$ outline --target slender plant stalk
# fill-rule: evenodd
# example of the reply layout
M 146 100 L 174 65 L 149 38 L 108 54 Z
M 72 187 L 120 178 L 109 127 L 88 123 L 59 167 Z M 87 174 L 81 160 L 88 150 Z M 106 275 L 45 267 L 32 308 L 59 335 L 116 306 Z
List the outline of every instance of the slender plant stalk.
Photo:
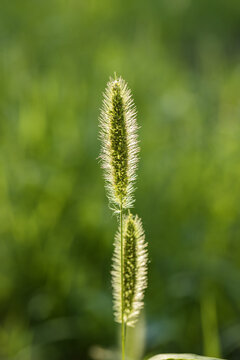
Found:
M 203 342 L 205 355 L 210 356 L 215 356 L 219 357 L 221 355 L 221 351 L 218 333 L 218 321 L 217 316 L 216 301 L 214 291 L 210 284 L 206 283 L 202 287 L 202 295 L 200 300 L 201 310 L 202 327 L 203 335 Z
M 127 326 L 134 326 L 137 320 L 140 310 L 143 306 L 143 301 L 144 291 L 147 285 L 147 253 L 145 239 L 141 221 L 138 217 L 131 214 L 129 209 L 133 206 L 134 200 L 133 195 L 139 149 L 137 135 L 136 109 L 133 102 L 130 90 L 129 90 L 125 81 L 115 75 L 114 79 L 110 78 L 104 96 L 103 105 L 100 118 L 100 136 L 102 143 L 101 153 L 100 156 L 106 182 L 106 187 L 111 209 L 119 216 L 119 228 L 115 238 L 114 249 L 112 277 L 115 317 L 116 321 L 121 323 L 121 336 L 122 360 L 125 360 L 125 354 L 126 334 Z M 123 214 L 128 210 L 128 215 Z
M 124 301 L 124 296 L 123 289 L 124 277 L 123 279 L 124 273 L 123 275 L 124 269 L 123 265 L 124 257 L 123 238 L 123 214 L 122 205 L 121 203 L 120 210 L 120 227 L 121 247 L 121 330 L 122 350 L 122 360 L 125 360 L 125 330 L 124 313 L 124 309 L 123 305 Z

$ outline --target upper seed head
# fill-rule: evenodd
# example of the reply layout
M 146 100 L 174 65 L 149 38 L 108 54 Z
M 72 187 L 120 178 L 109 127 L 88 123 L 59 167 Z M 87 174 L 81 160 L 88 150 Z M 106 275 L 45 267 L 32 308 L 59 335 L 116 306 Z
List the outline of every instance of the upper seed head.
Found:
M 106 186 L 110 203 L 116 212 L 119 212 L 120 208 L 126 209 L 131 207 L 134 201 L 132 194 L 134 190 L 134 184 L 136 177 L 136 171 L 138 159 L 138 154 L 139 150 L 137 136 L 136 109 L 134 105 L 130 91 L 127 87 L 126 83 L 121 77 L 114 79 L 110 78 L 104 96 L 103 104 L 100 117 L 100 129 L 101 127 L 100 137 L 102 141 L 102 147 L 100 156 L 106 182 Z

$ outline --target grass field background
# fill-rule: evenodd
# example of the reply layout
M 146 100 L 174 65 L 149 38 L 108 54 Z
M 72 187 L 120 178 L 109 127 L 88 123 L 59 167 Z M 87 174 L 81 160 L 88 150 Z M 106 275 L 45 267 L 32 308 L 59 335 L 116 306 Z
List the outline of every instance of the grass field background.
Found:
M 136 194 L 136 211 L 142 219 L 149 244 L 149 286 L 146 294 L 144 314 L 132 338 L 130 352 L 134 353 L 134 360 L 142 359 L 146 355 L 164 352 L 190 352 L 238 360 L 240 356 L 240 38 L 240 2 L 232 0 L 149 0 L 100 0 L 78 0 L 0 0 L 0 283 L 0 360 L 97 360 L 110 358 L 118 343 L 118 327 L 113 321 L 110 270 L 116 221 L 108 208 L 101 170 L 97 160 L 100 147 L 98 139 L 98 118 L 104 89 L 110 75 L 116 73 L 128 81 L 137 106 L 140 129 L 141 151 Z

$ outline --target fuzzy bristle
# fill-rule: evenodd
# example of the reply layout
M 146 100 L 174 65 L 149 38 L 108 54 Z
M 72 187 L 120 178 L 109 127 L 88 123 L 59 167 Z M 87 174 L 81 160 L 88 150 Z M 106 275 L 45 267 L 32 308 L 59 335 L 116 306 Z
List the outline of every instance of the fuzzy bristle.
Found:
M 111 206 L 116 212 L 120 212 L 120 208 L 125 209 L 132 207 L 134 201 L 133 197 L 134 185 L 136 178 L 136 171 L 138 159 L 138 154 L 139 150 L 137 136 L 136 109 L 132 99 L 131 93 L 127 86 L 126 82 L 120 77 L 114 79 L 110 78 L 104 96 L 103 104 L 100 117 L 100 136 L 102 143 L 100 158 L 106 182 L 106 187 Z
M 124 323 L 129 326 L 134 326 L 137 320 L 140 311 L 143 306 L 144 291 L 147 286 L 147 246 L 141 221 L 137 215 L 135 216 L 131 214 L 124 217 L 123 226 L 123 249 L 124 257 L 122 273 L 123 275 L 123 290 L 121 287 L 121 243 L 120 228 L 115 239 L 115 246 L 113 260 L 112 280 L 115 316 L 116 321 L 120 323 L 122 322 L 122 310 Z

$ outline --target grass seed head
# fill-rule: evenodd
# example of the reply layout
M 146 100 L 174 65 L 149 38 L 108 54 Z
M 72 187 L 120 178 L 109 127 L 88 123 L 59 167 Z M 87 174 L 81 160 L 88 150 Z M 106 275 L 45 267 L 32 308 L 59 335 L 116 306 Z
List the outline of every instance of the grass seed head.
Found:
M 125 209 L 132 207 L 134 201 L 133 197 L 134 185 L 136 178 L 136 171 L 138 159 L 138 154 L 139 150 L 137 136 L 136 108 L 133 102 L 131 93 L 127 86 L 127 83 L 120 77 L 117 79 L 115 75 L 115 79 L 111 78 L 107 85 L 104 95 L 103 105 L 101 110 L 100 121 L 100 136 L 102 144 L 100 156 L 102 168 L 104 169 L 104 175 L 106 182 L 106 187 L 111 207 L 118 213 L 121 207 Z
M 140 311 L 143 306 L 143 302 L 144 292 L 147 286 L 147 246 L 141 221 L 137 215 L 135 216 L 129 213 L 129 215 L 124 217 L 123 228 L 123 250 L 124 254 L 123 269 L 123 300 L 122 302 L 121 279 L 121 246 L 120 229 L 115 238 L 115 247 L 113 261 L 112 279 L 114 302 L 115 318 L 117 322 L 121 323 L 122 319 L 122 308 L 124 313 L 124 322 L 129 326 L 134 326 L 137 320 Z

